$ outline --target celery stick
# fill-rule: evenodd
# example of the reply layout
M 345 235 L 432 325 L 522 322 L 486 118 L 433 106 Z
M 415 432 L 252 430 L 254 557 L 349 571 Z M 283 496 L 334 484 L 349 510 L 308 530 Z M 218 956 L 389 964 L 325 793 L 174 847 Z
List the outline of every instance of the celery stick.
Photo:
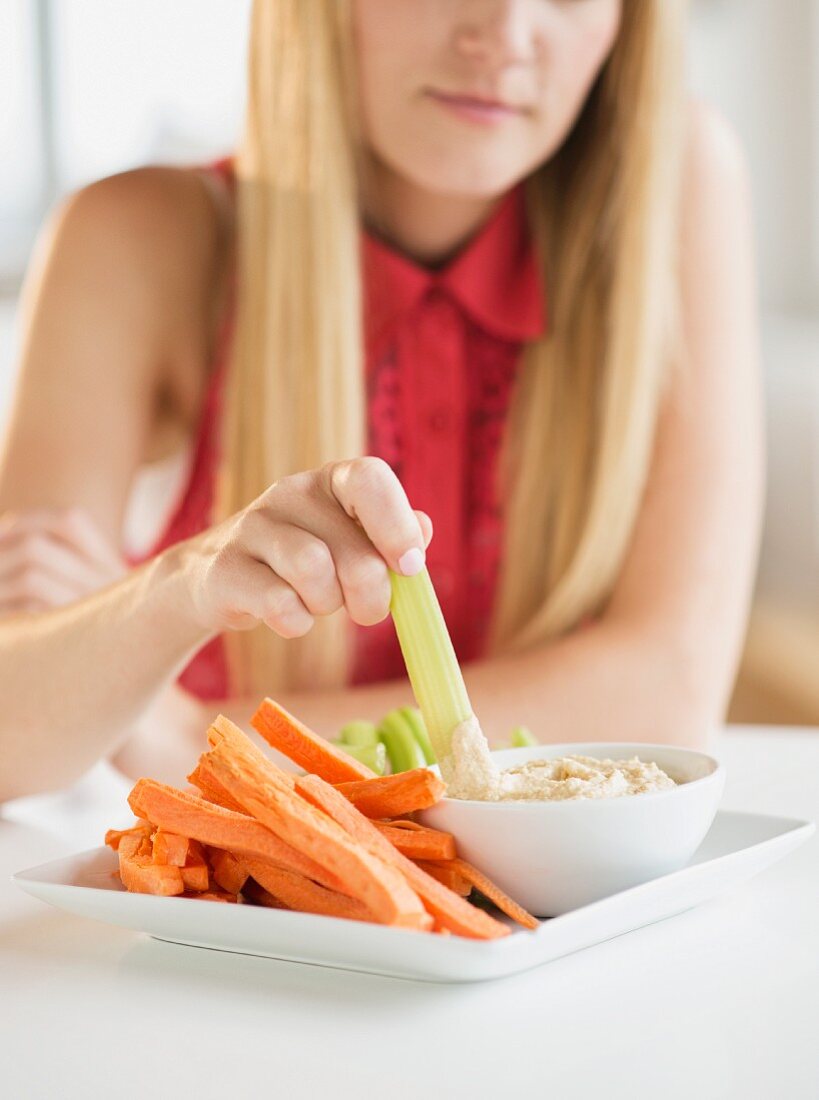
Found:
M 360 746 L 375 745 L 379 742 L 376 724 L 372 722 L 361 720 L 356 720 L 345 724 L 340 731 L 339 740 L 342 745 L 356 745 Z
M 379 775 L 383 775 L 386 770 L 387 752 L 384 744 L 380 743 L 365 745 L 357 745 L 344 743 L 339 740 L 334 743 L 350 756 L 369 767 Z
M 404 707 L 399 710 L 411 728 L 425 758 L 425 762 L 429 765 L 437 763 L 421 713 L 417 708 L 409 707 Z
M 379 726 L 379 735 L 391 764 L 392 773 L 396 773 L 424 766 L 426 762 L 422 751 L 409 724 L 399 710 L 394 710 L 385 717 Z
M 522 726 L 518 726 L 513 728 L 510 734 L 510 748 L 535 746 L 539 743 L 534 736 L 528 727 Z
M 439 762 L 451 754 L 451 736 L 455 727 L 472 716 L 472 708 L 447 628 L 427 570 L 423 569 L 419 574 L 408 578 L 391 572 L 392 597 L 391 611 L 410 681 L 430 739 L 432 748 Z

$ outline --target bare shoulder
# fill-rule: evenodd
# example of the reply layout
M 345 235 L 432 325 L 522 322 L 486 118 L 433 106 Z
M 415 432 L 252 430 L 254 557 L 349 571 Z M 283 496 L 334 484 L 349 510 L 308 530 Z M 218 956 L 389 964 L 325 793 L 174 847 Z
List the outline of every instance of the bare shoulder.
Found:
M 83 286 L 92 286 L 100 306 L 114 305 L 127 325 L 129 313 L 139 312 L 144 333 L 172 332 L 175 319 L 182 324 L 191 320 L 213 289 L 220 232 L 216 207 L 198 172 L 182 169 L 157 167 L 137 169 L 97 181 L 66 198 L 54 212 L 42 239 L 39 252 L 47 254 L 51 280 L 59 286 L 80 277 Z
M 745 209 L 749 204 L 749 174 L 743 145 L 731 123 L 714 107 L 702 101 L 694 100 L 688 106 L 683 162 L 683 181 L 682 208 L 686 231 L 692 229 L 692 221 L 707 213 L 739 207 Z
M 204 388 L 222 247 L 218 208 L 201 175 L 190 170 L 154 168 L 129 172 L 97 182 L 66 198 L 51 216 L 42 233 L 25 281 L 20 308 L 21 336 L 13 412 L 6 426 L 0 464 L 0 508 L 83 506 L 114 539 L 117 535 L 133 474 L 141 464 L 179 445 L 196 419 Z

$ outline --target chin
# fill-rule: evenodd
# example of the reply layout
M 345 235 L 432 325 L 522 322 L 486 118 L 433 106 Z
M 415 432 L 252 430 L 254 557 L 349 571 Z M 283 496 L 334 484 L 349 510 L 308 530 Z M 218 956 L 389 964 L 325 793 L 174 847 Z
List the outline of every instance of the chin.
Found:
M 466 197 L 478 200 L 489 200 L 501 196 L 527 177 L 532 169 L 531 165 L 510 166 L 509 159 L 499 156 L 477 160 L 461 157 L 456 160 L 450 153 L 439 157 L 419 158 L 400 166 L 400 174 L 416 186 L 431 193 Z

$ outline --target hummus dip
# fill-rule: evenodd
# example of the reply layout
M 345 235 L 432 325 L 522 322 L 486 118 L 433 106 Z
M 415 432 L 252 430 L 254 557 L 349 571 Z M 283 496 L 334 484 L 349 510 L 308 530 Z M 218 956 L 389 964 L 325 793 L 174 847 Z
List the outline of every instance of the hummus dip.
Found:
M 611 798 L 663 790 L 676 786 L 676 782 L 653 762 L 644 762 L 635 757 L 628 760 L 602 760 L 581 756 L 569 756 L 533 761 L 501 771 L 492 757 L 488 743 L 474 715 L 453 730 L 451 754 L 441 764 L 441 773 L 447 785 L 447 795 L 454 798 L 487 801 L 515 800 L 524 801 L 550 801 Z

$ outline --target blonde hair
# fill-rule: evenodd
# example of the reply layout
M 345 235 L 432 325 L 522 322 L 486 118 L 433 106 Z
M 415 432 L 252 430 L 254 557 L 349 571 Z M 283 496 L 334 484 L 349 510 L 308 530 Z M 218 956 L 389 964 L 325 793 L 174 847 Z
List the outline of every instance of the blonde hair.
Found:
M 664 381 L 675 356 L 677 276 L 675 255 L 682 101 L 682 0 L 626 0 L 618 39 L 573 130 L 560 150 L 527 181 L 530 218 L 548 289 L 549 333 L 525 349 L 516 385 L 500 472 L 505 504 L 505 549 L 491 633 L 491 650 L 516 651 L 554 638 L 603 607 L 621 567 L 644 488 Z M 219 505 L 224 514 L 240 509 L 279 477 L 365 452 L 357 159 L 349 3 L 326 0 L 255 0 L 252 17 L 247 122 L 237 161 L 238 213 L 238 309 L 230 375 Z M 255 692 L 343 684 L 349 673 L 349 625 L 341 613 L 319 621 L 305 638 L 285 641 L 263 627 L 230 640 L 234 692 Z

